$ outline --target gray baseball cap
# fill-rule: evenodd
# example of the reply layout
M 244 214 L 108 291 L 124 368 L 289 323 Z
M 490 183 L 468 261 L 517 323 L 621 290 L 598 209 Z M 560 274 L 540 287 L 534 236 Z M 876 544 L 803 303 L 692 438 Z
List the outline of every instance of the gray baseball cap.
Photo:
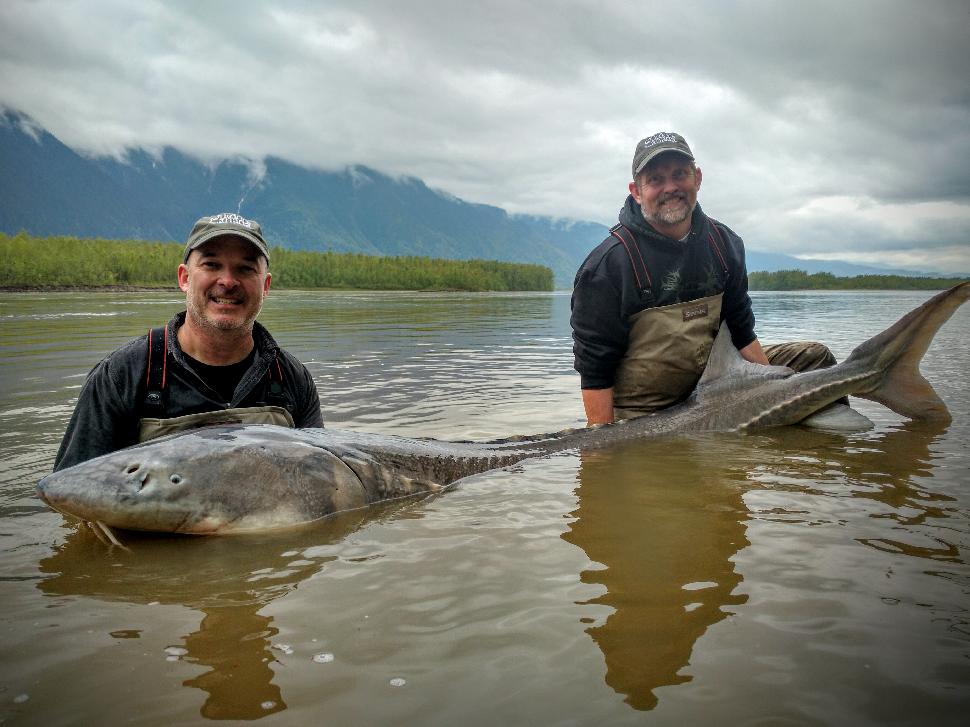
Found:
M 206 242 L 217 237 L 228 235 L 239 237 L 251 243 L 266 259 L 268 264 L 270 258 L 268 246 L 263 237 L 260 224 L 234 213 L 222 213 L 218 215 L 202 217 L 194 225 L 186 243 L 183 258 L 183 263 L 187 261 L 191 252 Z
M 659 155 L 666 152 L 676 152 L 688 157 L 691 161 L 695 161 L 691 150 L 683 136 L 672 132 L 659 132 L 641 140 L 636 147 L 632 164 L 632 174 L 634 178 L 644 169 L 649 162 Z

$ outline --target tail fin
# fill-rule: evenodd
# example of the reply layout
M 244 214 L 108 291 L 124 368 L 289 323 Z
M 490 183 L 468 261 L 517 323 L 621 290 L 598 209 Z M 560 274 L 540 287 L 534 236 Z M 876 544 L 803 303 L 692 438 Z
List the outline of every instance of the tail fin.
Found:
M 857 393 L 858 396 L 878 402 L 904 416 L 915 419 L 950 420 L 950 414 L 945 404 L 919 370 L 919 364 L 938 330 L 964 302 L 970 299 L 970 280 L 937 295 L 906 315 L 886 330 L 857 347 L 845 362 L 866 360 L 869 368 L 886 370 L 872 390 Z

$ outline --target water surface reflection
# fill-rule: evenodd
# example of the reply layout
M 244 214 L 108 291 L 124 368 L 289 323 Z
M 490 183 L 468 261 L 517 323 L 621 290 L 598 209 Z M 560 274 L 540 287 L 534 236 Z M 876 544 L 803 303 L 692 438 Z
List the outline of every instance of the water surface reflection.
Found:
M 106 547 L 84 528 L 76 526 L 54 553 L 38 563 L 41 572 L 48 575 L 36 585 L 47 596 L 81 596 L 98 600 L 146 604 L 175 604 L 199 611 L 203 615 L 197 630 L 183 636 L 183 644 L 170 646 L 169 654 L 206 669 L 182 684 L 200 690 L 207 694 L 199 714 L 208 719 L 252 720 L 287 708 L 272 667 L 288 646 L 272 642 L 278 631 L 271 617 L 262 613 L 266 606 L 296 589 L 298 585 L 339 557 L 324 546 L 335 545 L 367 523 L 389 517 L 414 505 L 403 501 L 345 513 L 290 532 L 220 538 L 187 537 L 124 533 L 130 551 Z
M 946 506 L 953 499 L 926 486 L 941 458 L 932 446 L 946 431 L 945 425 L 906 422 L 886 431 L 849 437 L 794 427 L 747 436 L 709 435 L 624 444 L 608 451 L 583 452 L 576 491 L 578 505 L 564 539 L 583 549 L 596 566 L 581 573 L 583 582 L 601 584 L 606 591 L 590 601 L 614 609 L 606 621 L 585 629 L 605 656 L 606 682 L 637 710 L 652 710 L 658 705 L 658 689 L 691 682 L 690 663 L 695 644 L 712 626 L 738 612 L 749 600 L 737 555 L 750 545 L 748 527 L 753 518 L 788 528 L 792 543 L 805 540 L 797 530 L 829 523 L 856 533 L 865 530 L 865 519 L 894 520 L 899 540 L 856 538 L 856 543 L 919 559 L 961 560 L 959 544 L 946 541 L 946 526 L 938 522 L 953 514 Z M 808 591 L 825 591 L 824 572 L 811 572 Z M 778 552 L 776 561 L 797 568 L 787 554 Z M 804 608 L 809 614 L 818 602 L 806 600 Z M 762 545 L 762 557 L 772 559 Z M 936 547 L 921 544 L 928 538 Z M 757 573 L 762 586 L 766 575 Z
M 638 710 L 652 709 L 657 703 L 655 688 L 687 682 L 692 678 L 680 670 L 688 665 L 695 641 L 712 625 L 725 618 L 733 607 L 745 603 L 745 596 L 735 592 L 742 579 L 730 558 L 747 543 L 744 525 L 747 513 L 742 497 L 748 483 L 744 464 L 724 461 L 736 444 L 722 445 L 716 438 L 699 437 L 626 444 L 608 452 L 584 452 L 578 478 L 576 519 L 562 538 L 582 548 L 601 568 L 584 571 L 582 581 L 602 584 L 607 590 L 593 601 L 616 609 L 606 622 L 586 630 L 604 653 L 607 667 L 606 682 Z

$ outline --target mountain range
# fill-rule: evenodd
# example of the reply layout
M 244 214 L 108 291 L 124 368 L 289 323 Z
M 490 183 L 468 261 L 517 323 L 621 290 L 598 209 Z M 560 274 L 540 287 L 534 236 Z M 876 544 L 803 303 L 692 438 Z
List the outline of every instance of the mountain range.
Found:
M 260 221 L 270 244 L 289 248 L 396 256 L 408 255 L 460 259 L 489 259 L 542 264 L 553 269 L 557 287 L 568 288 L 581 261 L 609 232 L 601 223 L 511 214 L 498 207 L 468 202 L 430 188 L 417 177 L 396 178 L 360 165 L 337 171 L 314 170 L 269 156 L 257 166 L 245 159 L 225 160 L 212 166 L 168 146 L 158 155 L 130 148 L 123 159 L 85 156 L 74 151 L 18 111 L 0 111 L 0 231 L 12 234 L 22 230 L 37 236 L 60 235 L 181 242 L 197 217 L 229 210 Z M 903 272 L 831 261 L 807 261 L 784 255 L 748 251 L 748 271 L 791 269 L 847 275 Z

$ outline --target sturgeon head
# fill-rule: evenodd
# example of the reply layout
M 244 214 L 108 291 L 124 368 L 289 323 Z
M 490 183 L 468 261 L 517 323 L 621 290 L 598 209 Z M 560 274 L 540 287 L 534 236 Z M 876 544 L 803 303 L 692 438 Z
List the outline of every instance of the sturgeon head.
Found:
M 435 484 L 393 474 L 379 480 L 370 475 L 363 481 L 357 472 L 367 460 L 367 455 L 337 444 L 331 445 L 295 430 L 267 425 L 204 428 L 160 438 L 84 462 L 46 476 L 37 486 L 39 496 L 54 509 L 87 521 L 99 522 L 114 528 L 192 534 L 226 534 L 288 527 L 316 520 L 336 512 L 361 508 L 379 500 L 437 491 Z

